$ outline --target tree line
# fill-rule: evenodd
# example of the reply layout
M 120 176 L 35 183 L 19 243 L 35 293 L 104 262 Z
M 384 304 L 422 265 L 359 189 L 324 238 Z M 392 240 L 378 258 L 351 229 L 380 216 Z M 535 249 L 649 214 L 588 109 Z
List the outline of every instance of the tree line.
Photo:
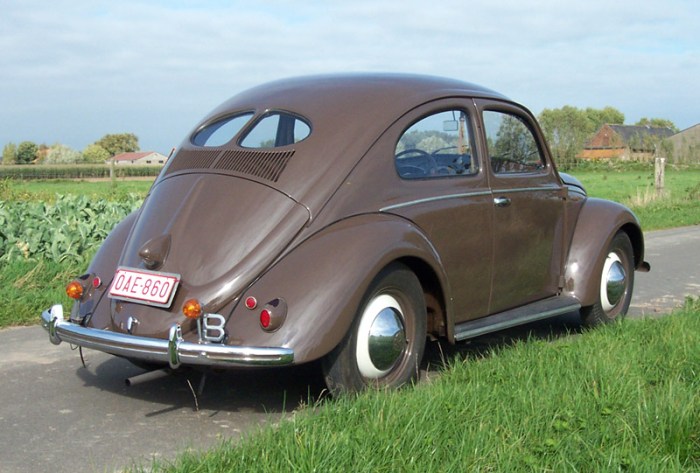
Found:
M 576 157 L 583 149 L 587 141 L 605 124 L 620 125 L 624 124 L 625 118 L 624 114 L 615 108 L 608 106 L 601 109 L 589 108 L 582 109 L 568 105 L 557 109 L 544 109 L 537 118 L 548 142 L 555 161 L 564 169 L 576 164 Z M 74 150 L 64 144 L 56 144 L 52 146 L 40 145 L 26 140 L 18 145 L 10 142 L 3 147 L 2 164 L 25 164 L 34 163 L 57 164 L 82 163 L 101 163 L 120 153 L 139 151 L 138 137 L 132 133 L 123 133 L 119 134 L 108 134 L 88 146 L 81 152 Z M 643 118 L 634 124 L 638 126 L 667 127 L 677 132 L 677 128 L 670 120 L 659 118 Z
M 576 157 L 584 148 L 586 144 L 601 127 L 606 124 L 613 125 L 623 125 L 625 120 L 624 114 L 615 108 L 608 106 L 601 109 L 589 108 L 581 109 L 568 105 L 558 109 L 544 109 L 537 117 L 554 158 L 559 166 L 565 168 L 576 164 Z M 633 126 L 642 126 L 670 128 L 674 133 L 679 131 L 672 121 L 661 118 L 642 118 Z
M 18 144 L 8 143 L 3 147 L 2 158 L 2 165 L 23 164 L 65 164 L 88 163 L 102 163 L 121 153 L 140 151 L 138 137 L 132 133 L 121 133 L 117 134 L 107 134 L 95 142 L 85 147 L 81 152 L 59 143 L 49 146 L 28 141 L 24 141 Z

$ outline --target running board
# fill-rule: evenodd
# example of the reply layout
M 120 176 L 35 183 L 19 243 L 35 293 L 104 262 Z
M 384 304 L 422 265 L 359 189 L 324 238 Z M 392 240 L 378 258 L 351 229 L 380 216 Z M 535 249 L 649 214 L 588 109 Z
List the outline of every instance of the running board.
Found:
M 566 296 L 557 296 L 503 312 L 474 320 L 461 323 L 455 326 L 455 340 L 459 341 L 502 330 L 516 326 L 578 310 L 581 306 L 580 302 L 574 297 Z

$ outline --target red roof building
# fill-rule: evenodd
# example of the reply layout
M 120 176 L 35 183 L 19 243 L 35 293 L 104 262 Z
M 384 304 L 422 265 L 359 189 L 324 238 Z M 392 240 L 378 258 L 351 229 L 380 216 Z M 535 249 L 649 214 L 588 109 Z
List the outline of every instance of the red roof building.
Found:
M 146 152 L 136 152 L 122 153 L 114 156 L 112 159 L 116 165 L 158 165 L 163 166 L 167 160 L 167 157 L 157 152 L 148 151 Z

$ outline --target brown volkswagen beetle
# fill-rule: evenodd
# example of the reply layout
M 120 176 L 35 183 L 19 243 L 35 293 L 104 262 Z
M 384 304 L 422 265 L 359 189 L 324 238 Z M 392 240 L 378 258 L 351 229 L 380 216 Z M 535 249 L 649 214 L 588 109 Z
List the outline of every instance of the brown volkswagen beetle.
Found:
M 354 392 L 369 386 L 396 387 L 414 379 L 429 335 L 453 342 L 579 309 L 585 323 L 595 325 L 622 317 L 630 304 L 635 270 L 646 270 L 643 235 L 636 217 L 620 204 L 588 197 L 578 180 L 557 172 L 536 120 L 528 110 L 492 90 L 456 80 L 411 75 L 361 74 L 319 76 L 282 80 L 248 90 L 222 104 L 200 122 L 161 171 L 140 210 L 126 218 L 111 232 L 85 273 L 69 284 L 67 292 L 76 300 L 67 318 L 59 304 L 41 314 L 52 343 L 68 342 L 155 366 L 260 367 L 299 364 L 321 359 L 327 385 L 333 393 Z

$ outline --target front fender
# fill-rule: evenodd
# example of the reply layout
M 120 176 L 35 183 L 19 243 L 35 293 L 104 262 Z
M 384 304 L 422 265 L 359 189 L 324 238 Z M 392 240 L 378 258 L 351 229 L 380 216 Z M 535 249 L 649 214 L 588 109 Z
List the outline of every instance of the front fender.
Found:
M 613 238 L 618 231 L 623 231 L 627 233 L 632 243 L 634 252 L 635 268 L 640 269 L 644 264 L 644 247 L 643 236 L 639 222 L 635 215 L 627 208 L 619 203 L 595 198 L 588 198 L 581 209 L 571 242 L 565 272 L 565 282 L 564 291 L 578 299 L 583 306 L 594 305 L 599 292 L 599 277 L 602 271 L 607 250 Z
M 228 322 L 229 343 L 243 343 L 247 345 L 285 347 L 293 349 L 296 363 L 312 361 L 325 355 L 341 342 L 352 322 L 368 287 L 380 270 L 392 262 L 404 258 L 419 259 L 432 268 L 442 284 L 445 280 L 438 256 L 424 235 L 413 224 L 399 217 L 377 214 L 366 214 L 340 221 L 326 228 L 305 241 L 285 256 L 269 270 L 242 295 Z M 270 333 L 262 331 L 259 322 L 259 311 L 269 302 L 280 298 L 286 302 L 287 312 L 285 321 L 277 331 Z M 241 302 L 252 296 L 259 302 L 257 309 L 249 309 Z

